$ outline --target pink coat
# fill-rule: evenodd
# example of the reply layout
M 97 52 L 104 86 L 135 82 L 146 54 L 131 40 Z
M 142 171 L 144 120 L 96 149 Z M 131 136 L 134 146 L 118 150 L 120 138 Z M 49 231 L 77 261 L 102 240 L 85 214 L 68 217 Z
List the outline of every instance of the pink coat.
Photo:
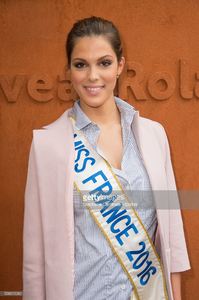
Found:
M 73 300 L 74 269 L 74 226 L 73 203 L 73 185 L 74 175 L 73 170 L 74 152 L 72 127 L 67 115 L 68 109 L 54 122 L 42 129 L 33 131 L 33 141 L 31 147 L 25 197 L 24 229 L 23 236 L 23 300 Z M 145 167 L 148 173 L 153 190 L 159 191 L 164 190 L 164 208 L 171 206 L 171 198 L 165 190 L 176 190 L 176 186 L 170 156 L 170 152 L 167 138 L 163 127 L 158 123 L 139 116 L 139 112 L 136 112 L 132 127 Z M 156 235 L 156 247 L 160 253 L 165 271 L 169 299 L 173 300 L 170 277 L 170 272 L 181 272 L 190 268 L 180 210 L 159 209 L 159 193 L 153 193 L 157 207 L 158 227 Z M 178 202 L 177 196 L 172 201 Z

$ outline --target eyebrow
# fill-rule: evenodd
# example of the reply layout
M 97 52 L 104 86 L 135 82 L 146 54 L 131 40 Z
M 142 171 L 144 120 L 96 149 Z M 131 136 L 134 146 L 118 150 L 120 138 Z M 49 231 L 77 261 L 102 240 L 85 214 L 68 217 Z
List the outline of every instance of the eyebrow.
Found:
M 105 55 L 96 60 L 99 61 L 107 57 L 109 57 L 113 58 L 113 56 L 109 55 Z M 80 58 L 75 58 L 71 61 L 81 60 L 82 61 L 86 61 L 86 59 Z

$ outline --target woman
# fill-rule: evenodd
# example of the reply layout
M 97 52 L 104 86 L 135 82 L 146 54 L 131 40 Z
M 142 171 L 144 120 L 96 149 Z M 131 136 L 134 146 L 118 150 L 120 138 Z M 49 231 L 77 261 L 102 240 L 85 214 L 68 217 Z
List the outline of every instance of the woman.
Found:
M 40 130 L 34 130 L 29 161 L 28 175 L 25 196 L 23 278 L 23 300 L 41 300 L 90 299 L 94 297 L 98 300 L 105 299 L 172 299 L 181 300 L 180 273 L 190 268 L 185 241 L 180 210 L 165 208 L 174 207 L 167 190 L 176 190 L 168 143 L 164 129 L 159 123 L 140 117 L 138 112 L 130 105 L 114 95 L 114 90 L 117 80 L 125 65 L 119 34 L 112 22 L 96 17 L 92 17 L 76 22 L 68 35 L 66 46 L 71 82 L 79 97 L 72 108 L 68 110 L 56 121 Z M 152 190 L 164 190 L 163 194 L 151 193 Z M 163 206 L 158 205 L 164 194 Z M 172 201 L 179 204 L 176 196 Z M 139 192 L 127 194 L 129 190 Z

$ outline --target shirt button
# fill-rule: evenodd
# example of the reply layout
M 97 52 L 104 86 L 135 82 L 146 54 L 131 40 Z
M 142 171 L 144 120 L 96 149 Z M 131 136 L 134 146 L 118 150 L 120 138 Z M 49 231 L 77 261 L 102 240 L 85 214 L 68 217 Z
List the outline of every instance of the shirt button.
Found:
M 122 290 L 125 290 L 126 286 L 125 284 L 121 284 L 120 287 Z

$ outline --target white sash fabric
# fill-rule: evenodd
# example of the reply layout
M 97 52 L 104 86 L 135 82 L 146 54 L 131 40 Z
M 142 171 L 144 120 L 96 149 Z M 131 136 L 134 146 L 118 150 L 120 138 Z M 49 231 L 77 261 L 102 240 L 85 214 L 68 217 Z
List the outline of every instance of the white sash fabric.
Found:
M 160 260 L 152 242 L 133 206 L 133 202 L 128 199 L 121 186 L 118 180 L 107 161 L 102 158 L 92 147 L 88 142 L 80 130 L 76 129 L 75 120 L 71 118 L 74 131 L 74 143 L 76 156 L 74 168 L 75 172 L 75 185 L 80 194 L 84 204 L 108 241 L 110 246 L 128 277 L 133 287 L 131 300 L 162 300 L 168 299 L 166 288 L 165 280 Z

